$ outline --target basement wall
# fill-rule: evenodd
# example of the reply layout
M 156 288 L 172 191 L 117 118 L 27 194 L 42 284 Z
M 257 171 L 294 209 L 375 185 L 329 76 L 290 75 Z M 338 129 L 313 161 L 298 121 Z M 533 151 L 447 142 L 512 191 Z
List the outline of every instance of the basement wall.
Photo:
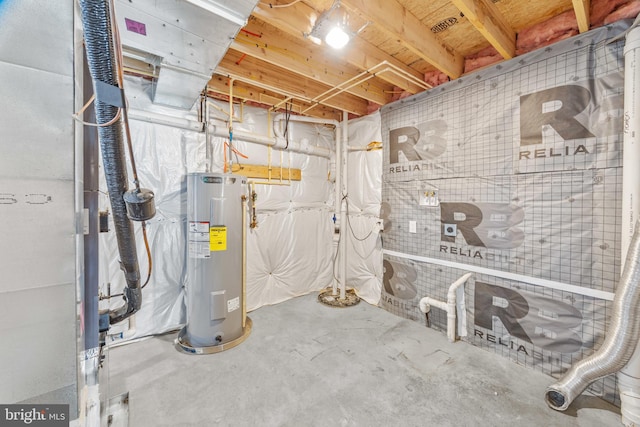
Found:
M 348 221 L 343 227 L 344 235 L 347 240 L 347 285 L 354 288 L 359 296 L 369 303 L 375 305 L 379 304 L 382 281 L 382 248 L 380 212 L 382 180 L 382 150 L 364 151 L 353 150 L 348 155 L 349 170 L 348 175 Z M 382 141 L 379 111 L 367 116 L 348 121 L 348 141 L 350 147 L 365 147 L 374 142 Z
M 77 418 L 77 339 L 76 268 L 76 216 L 74 123 L 70 115 L 74 112 L 74 1 L 0 0 L 0 97 L 4 105 L 0 117 L 0 257 L 0 335 L 3 339 L 0 355 L 0 401 L 4 404 L 23 402 L 49 404 L 69 404 L 71 419 Z
M 569 366 L 595 351 L 604 339 L 620 268 L 620 250 L 623 90 L 623 41 L 607 44 L 607 40 L 623 31 L 629 23 L 619 22 L 524 55 L 381 108 L 382 136 L 384 140 L 382 198 L 384 274 L 381 306 L 391 312 L 424 324 L 427 320 L 417 304 L 424 295 L 446 301 L 447 287 L 468 270 L 476 274 L 465 286 L 465 305 L 459 305 L 460 314 L 466 314 L 466 324 L 458 323 L 458 333 L 464 341 L 558 378 Z M 595 382 L 589 392 L 619 405 L 614 375 Z M 431 327 L 446 330 L 446 313 L 432 307 L 428 320 Z M 434 193 L 440 204 L 432 203 Z
M 249 311 L 322 289 L 333 283 L 333 238 L 334 184 L 330 179 L 335 176 L 329 159 L 273 149 L 270 154 L 273 170 L 293 168 L 301 169 L 302 181 L 273 180 L 274 185 L 256 185 L 257 227 L 247 232 L 247 307 Z M 140 184 L 155 191 L 157 214 L 147 225 L 154 266 L 150 282 L 143 290 L 142 308 L 135 316 L 135 329 L 128 331 L 127 322 L 112 328 L 110 342 L 116 342 L 177 329 L 186 322 L 184 291 L 190 284 L 186 267 L 186 173 L 207 171 L 205 133 L 130 119 Z M 151 85 L 144 80 L 130 77 L 125 80 L 126 94 L 132 109 L 150 111 L 167 116 L 197 120 L 196 108 L 186 111 L 153 105 L 150 100 Z M 114 233 L 101 233 L 101 292 L 107 295 L 107 283 L 111 285 L 111 294 L 119 293 L 124 285 L 124 279 L 119 269 L 116 243 Z M 235 104 L 233 129 L 268 136 L 270 129 L 269 121 L 273 118 L 266 109 Z M 291 141 L 308 140 L 310 145 L 334 149 L 334 128 L 321 125 L 290 122 Z M 234 147 L 249 158 L 235 157 L 232 162 L 265 165 L 269 164 L 269 149 L 265 146 L 250 143 L 234 138 Z M 212 172 L 223 172 L 227 138 L 211 137 L 213 149 Z M 229 103 L 215 101 L 209 109 L 211 124 L 227 129 Z M 141 275 L 145 279 L 148 267 L 140 226 L 135 226 Z M 102 195 L 101 204 L 105 210 L 109 201 Z M 121 302 L 117 299 L 110 304 L 116 306 Z M 378 298 L 379 291 L 372 298 Z

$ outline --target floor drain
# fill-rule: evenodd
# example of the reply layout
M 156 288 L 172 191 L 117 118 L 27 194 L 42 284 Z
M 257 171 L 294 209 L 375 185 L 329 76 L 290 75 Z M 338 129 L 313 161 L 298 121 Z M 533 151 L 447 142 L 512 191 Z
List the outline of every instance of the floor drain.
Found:
M 323 304 L 333 307 L 348 307 L 356 305 L 360 302 L 360 298 L 358 297 L 353 289 L 347 289 L 345 293 L 345 298 L 343 299 L 340 298 L 340 291 L 337 295 L 333 295 L 333 290 L 330 288 L 320 292 L 318 296 L 318 301 Z

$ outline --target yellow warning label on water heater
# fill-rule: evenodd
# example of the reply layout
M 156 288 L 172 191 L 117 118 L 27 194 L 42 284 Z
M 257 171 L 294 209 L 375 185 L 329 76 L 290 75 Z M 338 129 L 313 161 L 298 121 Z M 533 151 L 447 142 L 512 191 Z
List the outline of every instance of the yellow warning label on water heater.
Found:
M 210 239 L 210 251 L 223 251 L 227 250 L 227 227 L 221 226 L 217 226 L 215 227 L 210 227 L 209 231 Z

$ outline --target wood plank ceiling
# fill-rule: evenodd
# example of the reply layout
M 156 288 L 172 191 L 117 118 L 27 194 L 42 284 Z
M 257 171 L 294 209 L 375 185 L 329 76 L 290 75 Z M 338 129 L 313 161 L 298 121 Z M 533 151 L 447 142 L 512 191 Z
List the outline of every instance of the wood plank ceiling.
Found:
M 512 58 L 526 51 L 518 47 L 520 33 L 536 25 L 564 16 L 575 29 L 570 35 L 593 28 L 591 9 L 598 3 L 619 5 L 630 0 L 356 0 L 340 0 L 336 8 L 335 0 L 260 0 L 246 25 L 237 35 L 226 55 L 218 66 L 208 86 L 211 96 L 228 99 L 232 83 L 234 101 L 255 103 L 278 109 L 288 108 L 295 113 L 338 120 L 345 110 L 353 117 L 362 116 L 398 98 L 423 91 L 438 83 L 460 77 L 471 69 Z M 323 43 L 317 45 L 309 35 L 322 14 L 333 6 L 330 18 L 343 17 L 352 33 L 361 30 L 343 49 L 336 50 Z

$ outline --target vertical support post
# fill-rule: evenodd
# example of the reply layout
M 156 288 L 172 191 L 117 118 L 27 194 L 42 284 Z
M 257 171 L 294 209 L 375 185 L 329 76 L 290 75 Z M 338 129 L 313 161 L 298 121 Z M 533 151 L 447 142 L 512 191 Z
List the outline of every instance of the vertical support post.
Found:
M 340 229 L 342 250 L 340 251 L 341 259 L 342 285 L 340 291 L 340 299 L 342 300 L 346 299 L 347 276 L 347 250 L 348 246 L 347 241 L 348 236 L 347 229 L 347 224 L 349 220 L 347 217 L 347 209 L 346 211 L 348 192 L 348 113 L 343 110 L 342 129 L 342 144 L 341 148 L 342 154 L 342 186 L 343 190 L 340 198 L 341 200 L 341 217 L 342 223 Z
M 334 226 L 334 240 L 336 263 L 338 266 L 338 272 L 333 280 L 333 284 L 332 295 L 337 296 L 341 271 L 340 269 L 342 256 L 341 241 L 341 232 L 343 221 L 341 210 L 342 192 L 342 141 L 341 137 L 342 131 L 341 126 L 336 126 L 336 133 L 335 140 L 336 144 L 335 149 L 335 183 L 334 187 L 335 191 L 334 215 L 337 217 Z
M 99 283 L 99 272 L 98 268 L 99 260 L 98 222 L 99 206 L 99 142 L 96 127 L 84 126 L 83 131 L 83 154 L 84 208 L 88 215 L 88 233 L 84 237 L 84 344 L 84 350 L 97 349 L 99 346 L 99 309 L 98 305 Z M 93 92 L 91 77 L 85 60 L 83 83 L 83 98 L 86 103 Z M 82 120 L 89 122 L 95 122 L 93 104 L 86 109 Z
M 627 34 L 624 51 L 625 65 L 624 88 L 624 128 L 623 145 L 622 216 L 621 255 L 622 262 L 621 271 L 623 271 L 630 242 L 634 232 L 634 226 L 640 217 L 640 177 L 638 173 L 638 166 L 640 159 L 640 28 L 636 27 Z M 618 372 L 617 376 L 621 402 L 622 423 L 626 425 L 640 425 L 640 350 L 637 346 L 634 354 L 626 366 Z

